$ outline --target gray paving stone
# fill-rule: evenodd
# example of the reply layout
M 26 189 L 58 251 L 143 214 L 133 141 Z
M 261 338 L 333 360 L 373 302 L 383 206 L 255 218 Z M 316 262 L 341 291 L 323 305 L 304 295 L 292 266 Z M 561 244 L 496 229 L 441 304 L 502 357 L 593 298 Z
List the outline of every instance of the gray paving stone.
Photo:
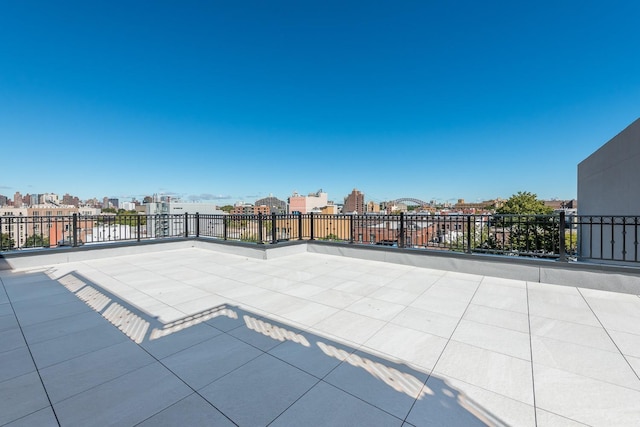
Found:
M 109 326 L 108 322 L 96 312 L 89 310 L 44 322 L 41 322 L 23 327 L 23 331 L 26 339 L 29 344 L 34 344 L 39 342 L 57 338 L 77 332 L 100 326 Z
M 198 390 L 260 355 L 261 351 L 229 335 L 223 334 L 162 359 L 162 363 L 178 375 L 194 389 Z
M 128 338 L 114 327 L 108 324 L 98 326 L 45 341 L 43 341 L 30 345 L 34 360 L 39 369 L 95 351 L 128 340 Z
M 40 427 L 59 427 L 59 425 L 51 406 L 48 406 L 42 409 L 10 423 L 4 427 L 31 427 L 35 426 Z
M 0 343 L 2 343 L 1 351 L 8 351 L 23 347 L 27 347 L 22 333 L 20 329 L 16 327 L 0 332 Z
M 66 302 L 59 304 L 54 304 L 48 305 L 45 303 L 31 306 L 26 303 L 24 307 L 16 308 L 16 315 L 22 327 L 25 327 L 39 323 L 52 321 L 70 316 L 75 314 L 87 312 L 93 312 L 88 306 L 78 299 L 71 299 L 69 300 L 65 297 Z
M 0 382 L 23 375 L 36 370 L 28 348 L 25 346 L 4 352 L 0 352 Z
M 329 384 L 320 382 L 276 419 L 270 426 L 277 427 L 302 426 L 327 427 L 349 427 L 353 426 L 372 427 L 382 427 L 403 426 L 403 421 Z
M 405 418 L 409 412 L 416 398 L 421 397 L 422 387 L 427 378 L 427 373 L 414 370 L 404 365 L 395 363 L 363 352 L 357 351 L 346 359 L 341 365 L 324 378 L 324 381 L 337 387 L 401 419 Z
M 244 327 L 238 327 L 227 333 L 237 338 L 248 344 L 266 352 L 279 345 L 286 340 L 286 336 L 294 336 L 298 331 L 285 326 L 280 323 L 272 321 L 255 316 L 250 316 L 245 314 L 243 317 L 245 321 Z
M 0 383 L 0 425 L 15 421 L 49 406 L 49 402 L 37 372 L 32 372 Z
M 80 426 L 93 425 L 99 426 L 104 425 L 134 425 L 145 420 L 191 394 L 192 390 L 159 363 L 154 363 L 88 390 L 55 404 L 54 408 L 62 425 L 76 425 Z
M 219 335 L 222 333 L 219 329 L 213 327 L 206 323 L 202 323 L 197 325 L 192 326 L 173 332 L 169 330 L 160 330 L 155 334 L 152 328 L 149 335 L 140 345 L 157 358 L 161 359 L 181 351 Z
M 318 379 L 267 354 L 264 354 L 199 391 L 209 402 L 240 425 L 251 425 L 260 426 L 267 425 L 318 382 Z
M 325 339 L 309 333 L 301 332 L 299 336 L 293 337 L 293 339 L 283 343 L 269 351 L 270 354 L 318 378 L 322 378 L 337 366 L 351 354 L 355 351 L 353 348 L 331 341 Z
M 10 314 L 2 315 L 0 315 L 0 332 L 5 331 L 10 329 L 14 329 L 19 328 L 19 325 L 17 320 L 12 311 Z M 4 304 L 7 305 L 9 304 Z
M 231 427 L 236 425 L 215 408 L 208 402 L 200 396 L 195 393 L 174 404 L 137 425 L 139 427 L 163 427 L 186 426 L 202 426 Z
M 40 370 L 40 374 L 48 392 L 51 401 L 55 403 L 104 383 L 120 376 L 136 370 L 155 361 L 151 356 L 134 343 L 128 340 L 123 342 L 73 358 Z

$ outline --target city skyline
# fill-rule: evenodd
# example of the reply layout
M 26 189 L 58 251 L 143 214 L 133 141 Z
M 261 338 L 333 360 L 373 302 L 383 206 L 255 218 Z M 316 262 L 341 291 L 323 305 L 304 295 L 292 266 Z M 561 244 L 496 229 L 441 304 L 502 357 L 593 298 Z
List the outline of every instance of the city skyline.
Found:
M 0 194 L 66 191 L 83 199 L 105 196 L 125 199 L 158 193 L 224 205 L 274 195 L 279 198 L 325 190 L 336 203 L 357 187 L 369 200 L 382 201 L 405 197 L 446 201 L 506 198 L 519 191 L 530 191 L 542 199 L 576 199 L 577 164 L 640 116 L 640 62 L 634 54 L 640 41 L 636 22 L 640 5 L 630 1 L 611 4 L 539 2 L 533 5 L 498 2 L 492 4 L 409 2 L 394 6 L 366 2 L 303 4 L 292 2 L 251 2 L 240 4 L 157 3 L 152 6 L 113 2 L 24 2 L 3 4 L 0 19 L 0 138 L 4 150 Z
M 213 203 L 201 200 L 186 200 L 176 196 L 169 196 L 161 194 L 148 194 L 133 198 L 103 197 L 80 198 L 67 192 L 25 193 L 18 191 L 12 195 L 0 194 L 0 208 L 5 206 L 20 208 L 39 205 L 80 206 L 104 207 L 105 202 L 111 207 L 112 203 L 123 205 L 142 205 L 151 201 L 171 200 L 180 203 L 211 204 L 218 207 L 231 206 L 237 207 L 246 206 L 265 206 L 264 200 L 274 199 L 278 202 L 297 204 L 301 202 L 291 202 L 290 199 L 319 198 L 323 200 L 318 206 L 323 207 L 336 205 L 340 206 L 344 205 L 348 212 L 370 212 L 364 205 L 372 203 L 381 205 L 391 202 L 409 206 L 420 206 L 420 202 L 424 202 L 423 205 L 452 207 L 474 205 L 482 201 L 488 207 L 499 201 L 504 201 L 519 194 L 514 194 L 507 197 L 498 197 L 490 199 L 472 200 L 458 198 L 423 200 L 408 196 L 385 200 L 378 200 L 368 197 L 366 193 L 354 188 L 350 193 L 343 196 L 333 197 L 326 192 L 296 193 L 286 196 L 272 195 L 252 201 L 238 200 L 227 203 Z M 539 199 L 547 203 L 566 203 L 571 206 L 575 205 L 577 199 Z M 22 206 L 16 205 L 16 197 L 22 200 Z

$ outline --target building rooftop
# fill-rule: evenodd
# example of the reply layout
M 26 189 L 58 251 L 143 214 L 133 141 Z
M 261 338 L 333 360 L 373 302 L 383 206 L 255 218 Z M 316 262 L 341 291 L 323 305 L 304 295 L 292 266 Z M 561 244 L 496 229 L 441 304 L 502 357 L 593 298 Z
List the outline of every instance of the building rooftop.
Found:
M 83 260 L 48 265 L 44 263 L 0 272 L 0 425 L 114 425 L 367 426 L 515 425 L 519 426 L 640 425 L 640 297 L 635 295 L 523 281 L 308 252 L 289 253 L 266 259 L 198 247 L 158 250 L 150 245 L 134 254 L 115 248 L 105 257 L 98 251 L 84 251 Z

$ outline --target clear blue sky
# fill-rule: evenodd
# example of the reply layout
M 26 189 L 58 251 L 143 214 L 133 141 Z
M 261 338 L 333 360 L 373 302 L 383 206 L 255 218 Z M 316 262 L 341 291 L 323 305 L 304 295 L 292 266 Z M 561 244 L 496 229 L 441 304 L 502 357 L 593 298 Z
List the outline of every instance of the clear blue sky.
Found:
M 364 1 L 0 1 L 0 194 L 66 192 L 82 197 L 129 197 L 162 192 L 224 204 L 273 194 L 284 199 L 295 190 L 303 194 L 322 188 L 337 202 L 357 186 L 371 201 L 407 197 L 444 200 L 462 198 L 471 201 L 508 196 L 520 190 L 535 192 L 542 198 L 575 198 L 577 164 L 640 116 L 640 1 Z

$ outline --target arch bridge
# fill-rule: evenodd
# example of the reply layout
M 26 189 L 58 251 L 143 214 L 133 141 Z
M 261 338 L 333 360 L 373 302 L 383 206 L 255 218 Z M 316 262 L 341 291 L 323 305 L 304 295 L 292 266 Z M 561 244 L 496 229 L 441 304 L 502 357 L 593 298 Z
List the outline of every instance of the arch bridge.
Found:
M 395 204 L 402 203 L 410 203 L 421 206 L 426 206 L 430 204 L 426 202 L 419 199 L 413 198 L 400 198 L 390 201 L 389 203 Z

